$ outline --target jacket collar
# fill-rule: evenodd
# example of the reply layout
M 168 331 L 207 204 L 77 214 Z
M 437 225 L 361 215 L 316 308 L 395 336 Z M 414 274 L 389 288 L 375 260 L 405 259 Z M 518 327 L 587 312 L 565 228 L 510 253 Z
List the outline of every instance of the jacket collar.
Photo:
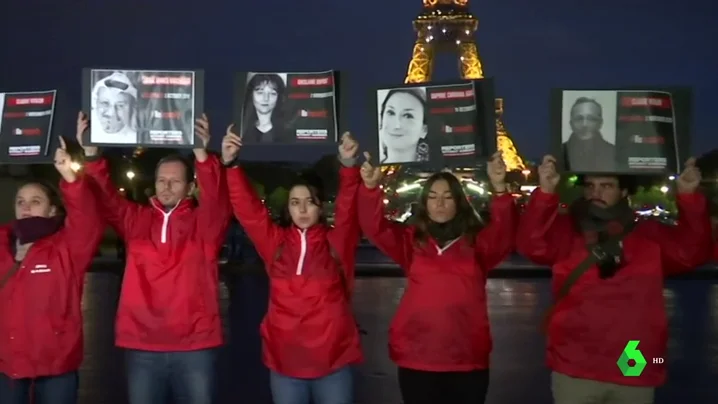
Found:
M 323 224 L 317 224 L 306 229 L 301 229 L 294 225 L 291 225 L 289 228 L 290 232 L 299 236 L 300 237 L 304 236 L 308 240 L 324 239 L 328 230 L 327 226 Z
M 179 201 L 175 206 L 170 209 L 166 209 L 159 201 L 156 196 L 150 197 L 150 202 L 151 206 L 165 214 L 169 214 L 177 212 L 182 212 L 192 210 L 194 206 L 194 201 L 191 197 L 187 197 Z

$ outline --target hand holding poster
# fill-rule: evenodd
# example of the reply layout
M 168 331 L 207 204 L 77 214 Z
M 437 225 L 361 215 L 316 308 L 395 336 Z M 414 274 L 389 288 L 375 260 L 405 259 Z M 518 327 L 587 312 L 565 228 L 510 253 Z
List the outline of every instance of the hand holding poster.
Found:
M 240 129 L 244 145 L 311 144 L 336 143 L 338 130 L 338 73 L 333 70 L 323 72 L 285 73 L 272 72 L 268 73 L 249 72 L 237 74 L 235 93 L 235 121 Z
M 55 89 L 50 91 L 28 92 L 0 93 L 0 162 L 7 163 L 27 164 L 34 163 L 43 163 L 52 161 L 49 150 L 54 117 L 57 92 Z
M 495 148 L 495 115 L 492 82 L 483 80 L 439 85 L 412 85 L 375 90 L 373 108 L 377 131 L 376 143 L 378 160 L 381 165 L 400 164 L 417 164 L 437 168 L 474 165 L 478 157 L 487 157 Z
M 651 174 L 679 171 L 678 140 L 678 122 L 688 120 L 687 108 L 676 108 L 676 100 L 671 92 L 658 90 L 564 90 L 552 97 L 552 131 L 561 134 L 555 143 L 558 160 L 562 169 L 576 173 Z
M 201 71 L 177 71 L 85 69 L 83 76 L 83 108 L 90 118 L 90 129 L 86 141 L 91 145 L 193 148 L 197 141 L 194 135 L 194 124 L 196 117 L 201 116 L 203 107 L 203 76 Z

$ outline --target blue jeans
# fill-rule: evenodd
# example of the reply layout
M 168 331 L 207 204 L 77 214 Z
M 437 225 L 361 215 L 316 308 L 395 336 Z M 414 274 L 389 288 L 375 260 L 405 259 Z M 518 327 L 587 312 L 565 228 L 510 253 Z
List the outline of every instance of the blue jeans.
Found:
M 79 379 L 77 371 L 55 376 L 40 377 L 33 379 L 12 379 L 5 375 L 0 373 L 0 403 L 5 404 L 27 404 L 31 402 L 29 398 L 34 397 L 33 404 L 77 404 L 78 400 L 78 395 Z
M 272 396 L 274 404 L 351 404 L 354 402 L 353 391 L 353 374 L 351 366 L 347 366 L 331 374 L 320 378 L 310 379 L 299 379 L 281 375 L 275 372 L 271 372 L 270 381 Z
M 211 404 L 215 401 L 216 391 L 216 373 L 215 366 L 217 355 L 217 349 L 202 350 L 182 352 L 156 352 L 132 350 L 126 350 L 126 364 L 129 404 L 161 404 L 166 403 L 169 397 L 174 404 Z

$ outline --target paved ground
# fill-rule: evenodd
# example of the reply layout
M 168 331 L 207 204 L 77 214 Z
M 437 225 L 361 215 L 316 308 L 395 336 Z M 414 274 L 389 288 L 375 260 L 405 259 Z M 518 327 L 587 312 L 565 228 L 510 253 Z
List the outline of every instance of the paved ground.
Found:
M 543 338 L 536 329 L 539 319 L 549 300 L 547 279 L 491 279 L 488 284 L 490 311 L 494 341 L 489 404 L 512 404 L 517 403 L 550 404 L 548 373 L 543 364 Z M 667 306 L 671 319 L 670 366 L 670 381 L 659 393 L 657 404 L 706 404 L 718 402 L 718 280 L 679 280 L 668 283 L 665 293 Z M 222 403 L 271 404 L 268 398 L 266 373 L 259 360 L 257 327 L 267 302 L 264 277 L 244 276 L 229 283 L 235 297 L 230 303 L 228 288 L 224 287 L 223 306 L 226 310 L 225 319 L 233 331 L 220 366 L 223 377 L 221 389 Z M 81 404 L 126 404 L 122 356 L 112 345 L 114 312 L 119 289 L 118 278 L 110 273 L 97 272 L 88 275 L 84 302 L 86 339 L 86 358 L 82 370 Z M 358 404 L 400 404 L 395 376 L 395 370 L 387 355 L 386 329 L 403 290 L 404 279 L 372 277 L 358 279 L 355 306 L 359 322 L 369 333 L 363 338 L 366 361 L 358 370 Z

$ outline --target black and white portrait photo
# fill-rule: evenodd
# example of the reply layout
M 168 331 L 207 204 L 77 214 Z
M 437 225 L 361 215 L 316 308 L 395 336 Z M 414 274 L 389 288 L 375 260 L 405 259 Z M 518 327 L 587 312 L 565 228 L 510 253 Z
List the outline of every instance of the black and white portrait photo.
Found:
M 378 159 L 380 164 L 401 164 L 419 162 L 428 162 L 430 158 L 429 129 L 429 113 L 426 92 L 426 87 L 404 87 L 400 88 L 376 90 L 378 112 L 378 124 L 379 154 Z
M 287 120 L 289 117 L 287 113 L 287 73 L 248 73 L 243 105 L 242 134 L 243 141 L 248 144 L 257 143 L 285 143 L 291 141 Z
M 484 130 L 479 122 L 484 111 L 477 111 L 476 82 L 469 81 L 461 83 L 421 86 L 406 86 L 380 89 L 376 90 L 377 159 L 381 165 L 416 163 L 427 166 L 444 167 L 471 164 L 477 156 L 477 141 Z M 492 104 L 490 114 L 494 115 Z
M 617 171 L 616 144 L 616 125 L 617 91 L 563 91 L 561 106 L 561 138 L 564 167 L 567 171 L 583 173 L 610 173 Z
M 91 143 L 106 144 L 126 144 L 133 145 L 138 143 L 138 91 L 136 83 L 132 82 L 126 72 L 115 71 L 95 70 L 93 76 L 91 119 Z
M 52 129 L 54 122 L 57 90 L 39 91 L 0 93 L 0 162 L 14 164 L 48 163 L 51 159 L 49 151 Z
M 235 121 L 240 123 L 244 145 L 264 145 L 336 142 L 337 138 L 336 76 L 334 71 L 319 72 L 289 73 L 285 72 L 250 72 L 238 74 L 235 95 L 237 108 Z
M 195 71 L 116 70 L 104 69 L 90 69 L 85 80 L 89 80 L 90 93 L 85 95 L 85 100 L 89 99 L 90 120 L 89 143 L 97 145 L 135 145 L 165 147 L 192 147 L 194 143 L 194 122 L 198 112 L 196 107 L 197 95 L 196 87 L 197 83 Z

